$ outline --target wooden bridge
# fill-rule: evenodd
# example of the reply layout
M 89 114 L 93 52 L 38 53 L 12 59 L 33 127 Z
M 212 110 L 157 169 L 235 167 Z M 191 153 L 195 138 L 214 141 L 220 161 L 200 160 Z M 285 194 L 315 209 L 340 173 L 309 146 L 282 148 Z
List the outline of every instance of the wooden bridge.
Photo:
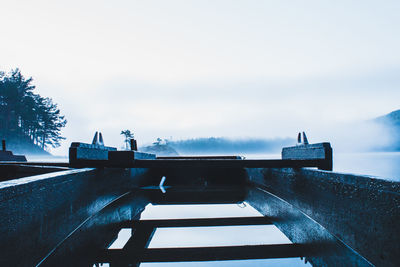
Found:
M 282 159 L 249 160 L 239 156 L 201 157 L 161 157 L 136 151 L 121 151 L 93 142 L 92 144 L 72 143 L 69 152 L 69 162 L 60 163 L 26 162 L 0 162 L 0 173 L 3 180 L 0 184 L 0 248 L 5 257 L 0 257 L 1 266 L 54 266 L 90 266 L 101 263 L 108 263 L 112 266 L 137 266 L 142 262 L 168 262 L 201 261 L 303 257 L 315 266 L 398 266 L 400 262 L 397 255 L 400 251 L 400 224 L 400 188 L 399 183 L 362 176 L 332 172 L 332 149 L 329 143 L 311 144 L 305 143 L 282 149 Z M 173 227 L 248 225 L 262 225 L 273 224 L 289 238 L 292 244 L 180 248 L 147 248 L 156 228 Z M 139 218 L 147 205 L 244 203 L 248 203 L 261 213 L 261 217 L 207 218 L 161 220 L 144 220 Z M 121 228 L 131 228 L 133 234 L 122 249 L 108 249 Z

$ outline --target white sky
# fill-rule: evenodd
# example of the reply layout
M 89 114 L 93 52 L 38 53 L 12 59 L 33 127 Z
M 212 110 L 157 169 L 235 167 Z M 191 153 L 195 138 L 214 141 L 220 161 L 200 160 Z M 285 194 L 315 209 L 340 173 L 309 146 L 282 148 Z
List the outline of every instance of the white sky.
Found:
M 186 138 L 204 136 L 259 137 L 296 136 L 297 131 L 306 130 L 313 141 L 333 140 L 332 129 L 338 127 L 351 129 L 354 121 L 369 119 L 400 108 L 400 1 L 285 1 L 186 0 L 106 1 L 10 1 L 0 0 L 0 70 L 7 71 L 18 66 L 25 76 L 34 78 L 38 93 L 53 98 L 69 121 L 63 133 L 68 139 L 54 153 L 65 154 L 71 141 L 90 142 L 95 130 L 102 130 L 107 145 L 122 146 L 122 138 L 119 134 L 122 129 L 132 129 L 136 134 L 139 144 L 149 142 L 158 137 Z

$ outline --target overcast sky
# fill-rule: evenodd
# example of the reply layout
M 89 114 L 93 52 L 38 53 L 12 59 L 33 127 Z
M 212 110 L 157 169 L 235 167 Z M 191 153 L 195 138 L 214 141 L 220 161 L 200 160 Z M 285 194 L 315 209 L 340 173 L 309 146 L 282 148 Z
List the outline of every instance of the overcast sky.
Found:
M 369 119 L 400 108 L 400 1 L 284 1 L 251 0 L 241 1 L 228 0 L 134 1 L 74 1 L 7 1 L 1 0 L 0 70 L 7 71 L 18 66 L 25 76 L 32 76 L 38 92 L 44 96 L 52 97 L 69 121 L 63 133 L 67 138 L 62 147 L 52 152 L 64 155 L 71 141 L 90 142 L 95 130 L 102 131 L 107 145 L 122 146 L 122 138 L 119 134 L 122 129 L 133 129 L 140 144 L 153 141 L 156 137 L 172 137 L 176 139 L 203 136 L 254 137 L 295 137 L 298 130 L 306 130 L 313 141 L 333 140 L 332 129 L 338 127 L 351 129 L 355 122 Z

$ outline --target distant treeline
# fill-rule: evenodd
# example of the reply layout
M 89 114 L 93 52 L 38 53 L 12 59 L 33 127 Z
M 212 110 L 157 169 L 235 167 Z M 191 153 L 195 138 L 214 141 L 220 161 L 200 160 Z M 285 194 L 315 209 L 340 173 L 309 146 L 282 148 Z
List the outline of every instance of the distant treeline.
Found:
M 61 136 L 60 132 L 61 128 L 65 126 L 67 121 L 60 113 L 57 104 L 53 103 L 52 99 L 47 97 L 43 97 L 33 92 L 35 87 L 32 83 L 32 78 L 26 79 L 21 73 L 19 69 L 15 69 L 8 73 L 0 72 L 0 138 L 5 139 L 14 144 L 14 146 L 21 147 L 21 145 L 30 144 L 43 149 L 48 146 L 55 147 L 59 146 L 61 140 L 66 138 Z
M 174 148 L 181 154 L 195 154 L 202 153 L 200 154 L 231 153 L 269 153 L 280 152 L 283 147 L 295 144 L 295 140 L 290 138 L 264 139 L 236 139 L 236 140 L 220 137 L 212 137 L 210 138 L 200 138 L 176 141 L 167 141 L 167 144 Z

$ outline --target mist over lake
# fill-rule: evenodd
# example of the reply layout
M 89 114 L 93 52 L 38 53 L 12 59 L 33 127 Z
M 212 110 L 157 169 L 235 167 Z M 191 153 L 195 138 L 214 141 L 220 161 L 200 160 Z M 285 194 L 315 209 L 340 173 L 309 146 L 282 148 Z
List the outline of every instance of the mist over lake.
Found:
M 83 266 L 87 267 L 134 266 L 315 266 L 400 266 L 400 1 L 344 1 L 200 0 L 30 1 L 15 0 L 1 2 L 0 82 L 0 266 Z

